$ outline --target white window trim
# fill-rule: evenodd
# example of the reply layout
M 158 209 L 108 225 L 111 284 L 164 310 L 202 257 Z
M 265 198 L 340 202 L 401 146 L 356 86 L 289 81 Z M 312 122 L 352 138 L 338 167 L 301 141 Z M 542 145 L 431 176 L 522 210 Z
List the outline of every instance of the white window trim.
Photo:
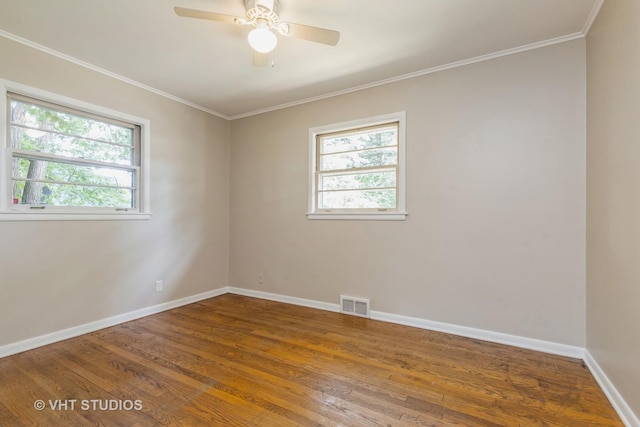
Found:
M 407 215 L 405 206 L 406 134 L 406 111 L 399 112 L 345 122 L 309 128 L 309 174 L 308 207 L 307 218 L 313 220 L 405 220 Z M 373 126 L 391 122 L 398 122 L 398 155 L 397 210 L 390 212 L 346 212 L 342 210 L 334 212 L 316 211 L 316 182 L 315 178 L 317 155 L 317 135 L 322 134 L 336 132 L 367 126 Z
M 78 100 L 11 81 L 0 79 L 0 221 L 67 220 L 145 220 L 151 219 L 150 194 L 150 121 L 145 119 Z M 9 145 L 7 141 L 8 129 L 7 92 L 11 92 L 94 114 L 108 117 L 140 126 L 140 148 L 141 152 L 140 165 L 142 172 L 140 179 L 140 205 L 135 212 L 118 212 L 112 210 L 108 212 L 99 208 L 76 208 L 69 210 L 59 207 L 46 211 L 23 211 L 12 208 L 10 189 L 11 158 Z

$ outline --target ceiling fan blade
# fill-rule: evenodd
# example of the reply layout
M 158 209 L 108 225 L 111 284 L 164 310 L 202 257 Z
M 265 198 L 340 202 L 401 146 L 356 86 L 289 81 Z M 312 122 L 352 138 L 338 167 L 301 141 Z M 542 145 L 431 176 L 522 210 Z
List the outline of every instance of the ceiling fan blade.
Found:
M 266 67 L 269 61 L 269 54 L 267 53 L 261 53 L 257 51 L 253 50 L 253 66 L 256 67 Z
M 288 36 L 333 46 L 337 44 L 340 38 L 340 33 L 336 31 L 294 23 L 287 23 L 289 30 L 287 34 Z
M 198 10 L 179 7 L 173 7 L 176 14 L 183 17 L 195 18 L 234 24 L 237 23 L 237 18 L 233 16 L 204 11 Z

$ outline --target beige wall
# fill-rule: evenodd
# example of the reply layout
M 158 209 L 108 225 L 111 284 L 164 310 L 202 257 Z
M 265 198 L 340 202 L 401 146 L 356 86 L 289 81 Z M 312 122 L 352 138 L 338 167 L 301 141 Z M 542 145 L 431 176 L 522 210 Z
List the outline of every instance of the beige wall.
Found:
M 341 294 L 372 298 L 372 309 L 579 346 L 585 345 L 585 42 L 578 40 L 235 121 L 231 122 L 231 256 L 230 285 L 334 303 Z M 407 220 L 403 222 L 307 221 L 308 128 L 403 110 L 407 112 Z M 258 274 L 264 273 L 264 285 L 257 284 Z
M 587 195 L 587 348 L 635 413 L 640 415 L 640 292 L 640 3 L 636 0 L 612 0 L 605 3 L 588 36 L 587 43 L 588 74 Z
M 96 222 L 0 222 L 0 345 L 6 344 L 221 287 L 228 284 L 229 210 L 229 123 L 224 120 L 5 39 L 0 37 L 0 77 L 148 119 L 151 123 L 151 199 L 153 218 L 148 221 Z M 155 295 L 153 282 L 158 279 L 165 279 L 165 291 Z

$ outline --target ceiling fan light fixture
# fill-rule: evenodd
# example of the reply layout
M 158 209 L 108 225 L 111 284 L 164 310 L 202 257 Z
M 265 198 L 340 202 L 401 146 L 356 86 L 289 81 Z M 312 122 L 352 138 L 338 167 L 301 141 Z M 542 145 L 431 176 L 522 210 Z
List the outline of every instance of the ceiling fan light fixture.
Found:
M 248 37 L 248 41 L 252 48 L 257 51 L 261 53 L 267 53 L 271 51 L 276 47 L 277 43 L 277 37 L 267 28 L 261 28 L 259 27 L 254 29 L 249 33 Z
M 327 29 L 292 23 L 281 22 L 278 13 L 280 0 L 244 0 L 246 13 L 244 17 L 240 17 L 200 10 L 178 7 L 174 7 L 175 14 L 182 17 L 200 19 L 238 25 L 250 25 L 254 27 L 248 35 L 248 42 L 253 49 L 253 65 L 257 67 L 266 65 L 270 52 L 275 49 L 278 43 L 277 31 L 280 35 L 333 46 L 337 44 L 340 38 L 340 32 Z

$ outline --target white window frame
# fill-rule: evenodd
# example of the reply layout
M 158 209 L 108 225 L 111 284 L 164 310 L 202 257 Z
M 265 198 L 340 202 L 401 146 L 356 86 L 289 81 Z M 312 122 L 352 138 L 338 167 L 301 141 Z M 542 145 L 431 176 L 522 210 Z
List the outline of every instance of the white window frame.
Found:
M 308 207 L 307 218 L 314 220 L 320 219 L 337 220 L 405 220 L 408 214 L 405 207 L 405 181 L 406 147 L 406 111 L 359 119 L 346 122 L 315 127 L 309 129 L 309 174 Z M 394 122 L 398 122 L 398 147 L 397 180 L 397 205 L 396 209 L 375 211 L 360 209 L 321 210 L 316 207 L 317 193 L 317 162 L 318 136 L 324 134 L 348 131 L 360 128 L 380 125 Z
M 145 119 L 78 100 L 11 81 L 0 79 L 0 221 L 63 220 L 145 220 L 151 218 L 150 195 L 150 121 Z M 92 115 L 101 116 L 134 125 L 140 127 L 140 154 L 138 200 L 137 206 L 130 209 L 112 209 L 85 207 L 52 207 L 48 209 L 36 210 L 26 209 L 20 206 L 14 206 L 12 202 L 11 169 L 12 152 L 9 139 L 9 112 L 7 108 L 7 99 L 8 93 L 12 93 L 68 108 Z

